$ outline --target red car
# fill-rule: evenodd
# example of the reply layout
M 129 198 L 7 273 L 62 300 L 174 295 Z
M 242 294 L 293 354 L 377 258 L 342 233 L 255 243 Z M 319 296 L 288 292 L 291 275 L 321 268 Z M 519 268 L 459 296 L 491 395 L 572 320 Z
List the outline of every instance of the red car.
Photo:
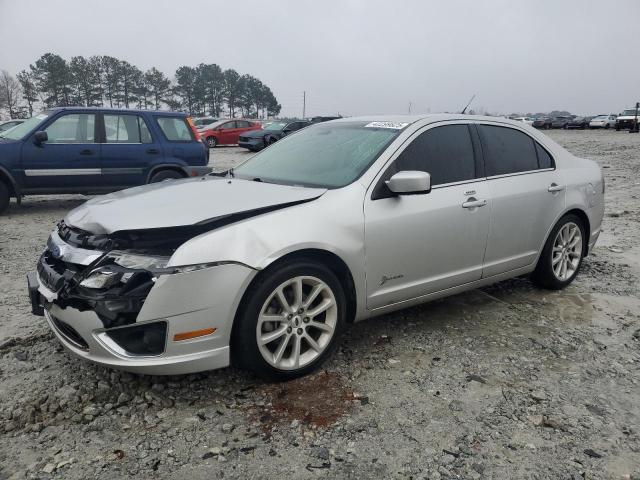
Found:
M 262 124 L 258 122 L 253 122 L 248 120 L 238 119 L 226 119 L 206 126 L 206 127 L 199 129 L 199 133 L 210 149 L 220 145 L 233 145 L 238 144 L 239 136 L 247 131 L 262 130 Z

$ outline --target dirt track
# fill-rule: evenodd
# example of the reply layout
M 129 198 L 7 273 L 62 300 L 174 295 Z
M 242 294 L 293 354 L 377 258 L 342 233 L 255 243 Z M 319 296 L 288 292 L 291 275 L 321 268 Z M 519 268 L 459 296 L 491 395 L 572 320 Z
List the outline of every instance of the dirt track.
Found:
M 518 279 L 353 325 L 323 372 L 289 384 L 269 385 L 234 369 L 180 377 L 158 378 L 125 374 L 83 363 L 64 352 L 40 319 L 30 314 L 25 288 L 25 273 L 33 268 L 51 230 L 66 211 L 83 202 L 83 197 L 32 197 L 0 219 L 0 479 L 7 478 L 176 478 L 415 478 L 640 479 L 640 194 L 640 135 L 600 131 L 551 131 L 551 136 L 577 155 L 595 159 L 605 168 L 607 212 L 602 237 L 574 284 L 561 293 L 537 290 L 525 279 Z M 213 164 L 220 169 L 248 156 L 236 149 L 215 149 Z

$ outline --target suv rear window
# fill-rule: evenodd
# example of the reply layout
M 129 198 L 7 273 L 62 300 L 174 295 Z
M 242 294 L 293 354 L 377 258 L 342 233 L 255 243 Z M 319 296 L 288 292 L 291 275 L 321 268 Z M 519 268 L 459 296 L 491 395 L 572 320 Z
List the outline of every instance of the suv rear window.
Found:
M 486 175 L 491 176 L 530 171 L 538 169 L 538 159 L 534 140 L 524 133 L 512 128 L 498 126 L 478 125 L 482 141 L 484 156 Z
M 182 142 L 195 140 L 191 130 L 184 117 L 168 117 L 162 116 L 157 118 L 157 122 L 168 141 Z

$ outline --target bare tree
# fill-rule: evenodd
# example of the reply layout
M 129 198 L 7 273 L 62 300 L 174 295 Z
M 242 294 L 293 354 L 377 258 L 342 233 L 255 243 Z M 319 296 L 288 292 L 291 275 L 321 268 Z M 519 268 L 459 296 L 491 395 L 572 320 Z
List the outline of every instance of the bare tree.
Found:
M 0 108 L 4 108 L 8 111 L 10 118 L 15 118 L 18 114 L 18 107 L 21 90 L 19 82 L 5 70 L 0 71 Z

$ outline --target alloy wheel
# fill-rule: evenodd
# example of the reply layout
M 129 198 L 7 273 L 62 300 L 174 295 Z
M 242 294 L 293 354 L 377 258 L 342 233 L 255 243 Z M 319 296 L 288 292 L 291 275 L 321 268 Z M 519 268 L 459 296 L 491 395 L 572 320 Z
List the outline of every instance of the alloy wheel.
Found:
M 293 370 L 301 368 L 309 364 L 319 357 L 330 345 L 338 320 L 338 307 L 334 293 L 326 283 L 316 277 L 308 276 L 297 276 L 279 285 L 267 298 L 260 311 L 256 329 L 256 338 L 260 353 L 266 362 L 279 370 Z
M 572 222 L 567 222 L 559 230 L 554 241 L 551 260 L 553 273 L 559 281 L 566 281 L 574 275 L 578 268 L 581 259 L 583 244 L 581 231 L 579 226 Z

